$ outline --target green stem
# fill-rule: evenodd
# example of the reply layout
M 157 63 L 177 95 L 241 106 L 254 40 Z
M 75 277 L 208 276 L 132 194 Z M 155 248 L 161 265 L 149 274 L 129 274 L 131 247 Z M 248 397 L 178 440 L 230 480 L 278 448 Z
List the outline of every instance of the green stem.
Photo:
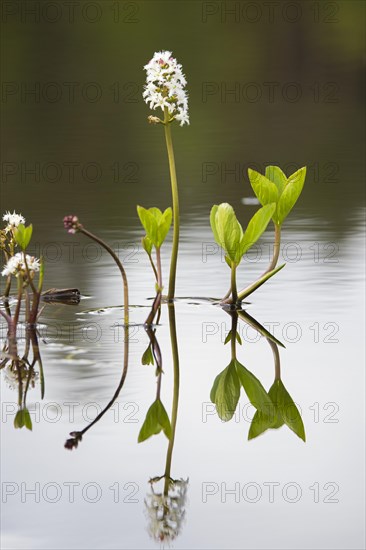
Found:
M 112 249 L 103 241 L 95 235 L 88 231 L 83 227 L 79 227 L 79 231 L 87 236 L 99 244 L 111 255 L 118 267 L 121 273 L 123 281 L 124 293 L 124 324 L 127 326 L 129 322 L 129 308 L 128 287 L 128 283 L 126 273 L 118 257 Z
M 274 223 L 275 229 L 275 239 L 274 244 L 273 255 L 270 263 L 268 267 L 256 281 L 238 293 L 237 299 L 234 301 L 234 296 L 230 297 L 226 296 L 224 298 L 221 302 L 221 304 L 228 304 L 232 303 L 241 302 L 244 298 L 248 296 L 252 293 L 271 277 L 279 271 L 285 264 L 280 267 L 276 269 L 280 251 L 281 235 L 281 225 Z
M 262 276 L 266 274 L 275 269 L 278 261 L 280 251 L 281 233 L 281 225 L 274 223 L 275 229 L 275 240 L 274 245 L 273 256 L 270 264 L 267 269 L 263 274 Z
M 179 363 L 179 357 L 176 327 L 174 304 L 168 304 L 170 332 L 172 350 L 174 374 L 174 383 L 173 398 L 171 420 L 171 424 L 172 432 L 168 447 L 166 459 L 166 466 L 164 476 L 165 481 L 164 484 L 164 495 L 167 496 L 169 491 L 169 487 L 171 479 L 171 468 L 172 456 L 174 445 L 177 420 L 179 396 L 179 382 L 180 378 Z
M 236 264 L 232 263 L 231 270 L 231 289 L 232 303 L 236 304 L 238 299 L 237 287 L 236 278 L 236 271 L 237 267 Z
M 234 312 L 231 312 L 232 321 L 231 334 L 231 354 L 232 360 L 236 360 L 236 338 L 237 328 L 238 318 L 238 314 L 235 310 Z
M 180 223 L 179 204 L 178 186 L 177 181 L 175 162 L 171 131 L 169 120 L 170 116 L 167 107 L 164 110 L 164 124 L 166 143 L 168 155 L 171 184 L 173 208 L 173 244 L 170 268 L 169 282 L 168 299 L 173 301 L 175 292 L 176 273 L 179 242 L 179 227 Z

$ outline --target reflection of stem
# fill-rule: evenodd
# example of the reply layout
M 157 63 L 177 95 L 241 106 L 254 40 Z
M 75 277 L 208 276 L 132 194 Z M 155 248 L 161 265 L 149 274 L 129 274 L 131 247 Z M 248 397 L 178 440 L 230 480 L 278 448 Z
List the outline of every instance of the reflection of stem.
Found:
M 128 283 L 126 274 L 121 262 L 118 257 L 112 249 L 106 243 L 96 236 L 88 231 L 83 227 L 79 226 L 78 230 L 99 244 L 111 255 L 118 267 L 121 273 L 123 281 L 124 291 L 124 321 L 125 325 L 128 325 L 129 319 L 129 311 L 128 288 Z
M 175 311 L 174 304 L 168 304 L 170 332 L 172 350 L 174 374 L 174 385 L 172 409 L 171 420 L 171 424 L 172 432 L 168 447 L 166 459 L 166 466 L 164 476 L 165 479 L 164 484 L 164 495 L 167 496 L 168 494 L 171 477 L 171 468 L 172 456 L 174 445 L 177 419 L 179 396 L 179 380 L 180 376 L 179 365 L 179 358 L 177 336 L 176 330 Z
M 231 352 L 232 360 L 236 360 L 236 337 L 237 329 L 238 317 L 238 313 L 235 311 L 231 311 L 230 314 L 232 318 L 231 337 Z
M 153 305 L 149 315 L 145 322 L 145 325 L 149 326 L 153 323 L 156 313 L 159 309 L 161 305 L 162 289 L 162 275 L 161 260 L 160 247 L 156 249 L 157 271 L 157 293 L 153 303 Z
M 275 380 L 280 380 L 281 378 L 280 358 L 279 351 L 278 347 L 276 343 L 267 338 L 267 342 L 268 342 L 272 350 L 273 355 L 275 364 Z
M 95 419 L 82 430 L 77 432 L 73 432 L 70 434 L 73 438 L 66 441 L 65 448 L 71 449 L 75 446 L 76 447 L 78 442 L 81 438 L 91 427 L 97 423 L 112 406 L 118 397 L 123 387 L 127 374 L 128 370 L 129 348 L 129 327 L 125 323 L 124 328 L 124 354 L 123 369 L 121 378 L 118 386 L 112 398 L 108 403 L 104 409 L 97 415 Z
M 168 155 L 171 183 L 173 207 L 173 244 L 170 268 L 168 299 L 173 300 L 175 293 L 175 284 L 178 253 L 179 239 L 179 227 L 180 221 L 178 188 L 175 163 L 170 124 L 169 122 L 170 116 L 168 109 L 164 108 L 164 124 L 166 143 Z

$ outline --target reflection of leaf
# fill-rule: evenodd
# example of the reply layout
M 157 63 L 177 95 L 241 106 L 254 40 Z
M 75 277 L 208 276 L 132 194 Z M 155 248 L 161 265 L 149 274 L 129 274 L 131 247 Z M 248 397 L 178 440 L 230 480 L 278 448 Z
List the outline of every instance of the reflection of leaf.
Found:
M 259 380 L 247 369 L 243 365 L 237 361 L 235 361 L 236 371 L 240 381 L 250 402 L 256 409 L 261 411 L 266 414 L 270 414 L 270 412 L 273 407 L 272 401 Z
M 139 434 L 138 438 L 138 442 L 142 442 L 144 441 L 153 435 L 159 434 L 162 430 L 168 439 L 170 439 L 172 434 L 170 421 L 166 411 L 160 399 L 156 399 L 147 412 L 145 420 Z
M 30 414 L 27 408 L 23 408 L 23 409 L 18 410 L 14 420 L 14 427 L 17 428 L 21 428 L 25 426 L 27 429 L 32 430 L 32 423 L 31 419 Z
M 306 438 L 305 431 L 301 416 L 296 406 L 281 380 L 275 380 L 268 393 L 274 404 L 274 414 L 267 416 L 262 414 L 257 411 L 254 416 L 250 427 L 248 439 L 253 439 L 268 429 L 276 429 L 285 424 L 299 437 L 305 442 Z
M 145 351 L 142 356 L 141 361 L 142 365 L 147 365 L 154 364 L 154 359 L 151 347 L 151 345 L 150 343 L 148 347 Z
M 217 413 L 221 420 L 226 421 L 231 419 L 235 412 L 240 395 L 240 385 L 238 376 L 235 367 L 235 362 L 234 360 L 216 377 L 210 395 L 211 400 L 216 406 Z

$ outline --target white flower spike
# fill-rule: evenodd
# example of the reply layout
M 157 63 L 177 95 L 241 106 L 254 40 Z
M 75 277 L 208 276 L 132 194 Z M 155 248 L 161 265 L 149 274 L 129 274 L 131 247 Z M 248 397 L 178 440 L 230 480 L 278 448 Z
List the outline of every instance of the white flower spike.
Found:
M 22 274 L 24 277 L 27 273 L 24 258 L 24 253 L 18 253 L 11 257 L 8 261 L 1 273 L 2 276 L 6 276 L 13 275 L 18 276 L 18 274 Z M 40 261 L 34 257 L 26 254 L 26 259 L 29 271 L 31 275 L 39 271 L 40 267 Z
M 19 224 L 23 224 L 25 223 L 25 219 L 21 214 L 17 214 L 15 211 L 11 214 L 8 210 L 3 216 L 3 221 L 7 222 L 7 225 L 5 229 L 5 232 L 9 232 L 14 228 L 19 226 Z
M 187 83 L 185 76 L 182 71 L 182 67 L 172 55 L 171 51 L 156 52 L 150 62 L 144 68 L 147 74 L 143 95 L 144 101 L 154 110 L 160 107 L 163 112 L 167 108 L 172 120 L 180 121 L 180 125 L 189 124 L 188 105 L 188 96 L 185 87 Z

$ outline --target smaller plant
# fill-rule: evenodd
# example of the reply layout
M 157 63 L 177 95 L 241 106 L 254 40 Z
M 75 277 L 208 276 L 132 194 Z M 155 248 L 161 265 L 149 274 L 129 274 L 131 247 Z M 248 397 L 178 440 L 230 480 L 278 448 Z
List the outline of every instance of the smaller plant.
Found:
M 251 248 L 264 232 L 276 209 L 276 203 L 268 204 L 259 209 L 250 220 L 244 233 L 241 225 L 237 219 L 233 207 L 227 203 L 223 203 L 219 205 L 214 205 L 211 210 L 210 221 L 215 240 L 218 245 L 222 247 L 225 253 L 225 259 L 231 270 L 231 297 L 227 302 L 236 305 L 243 299 L 243 295 L 237 291 L 236 274 L 237 268 L 246 252 Z M 281 267 L 268 273 L 265 280 L 274 275 L 282 266 Z M 261 281 L 256 288 L 265 282 Z
M 155 275 L 156 283 L 156 297 L 151 311 L 146 321 L 145 325 L 151 325 L 160 306 L 163 287 L 162 278 L 161 255 L 160 249 L 165 240 L 171 226 L 172 220 L 172 210 L 169 206 L 163 213 L 159 208 L 154 207 L 147 209 L 141 206 L 137 206 L 137 211 L 141 222 L 146 232 L 142 240 L 142 245 L 148 256 Z M 152 257 L 152 250 L 154 246 L 156 257 L 156 267 Z
M 73 234 L 79 232 L 83 234 L 92 240 L 96 242 L 106 250 L 112 257 L 120 271 L 122 278 L 123 282 L 124 302 L 124 323 L 126 328 L 129 323 L 129 306 L 128 283 L 127 276 L 122 264 L 118 257 L 115 253 L 110 246 L 101 239 L 92 233 L 87 230 L 80 222 L 76 215 L 69 215 L 65 216 L 63 220 L 64 226 L 68 233 Z
M 293 208 L 301 193 L 304 185 L 306 174 L 306 167 L 302 167 L 287 178 L 279 166 L 266 166 L 265 176 L 256 171 L 249 168 L 248 173 L 249 179 L 253 190 L 260 203 L 264 205 L 275 203 L 276 207 L 272 219 L 275 230 L 275 235 L 274 250 L 272 260 L 265 273 L 267 273 L 276 267 L 280 251 L 281 229 L 283 223 Z

